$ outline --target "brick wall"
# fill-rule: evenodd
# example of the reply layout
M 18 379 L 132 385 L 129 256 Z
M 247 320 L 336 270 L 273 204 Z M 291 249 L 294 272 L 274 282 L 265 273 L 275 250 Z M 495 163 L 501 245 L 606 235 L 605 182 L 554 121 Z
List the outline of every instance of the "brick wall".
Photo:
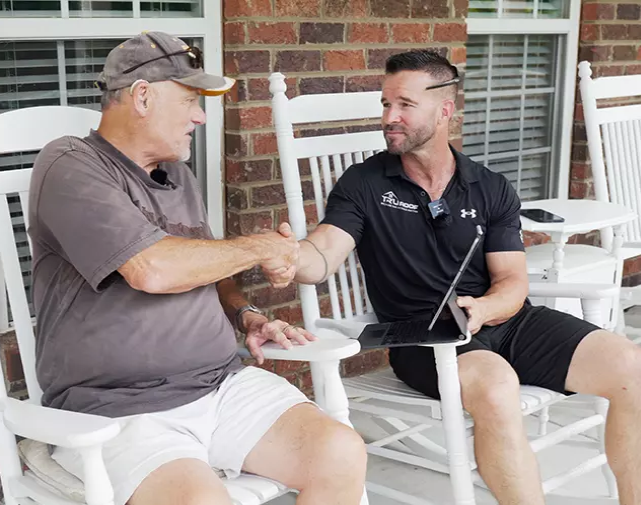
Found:
M 592 63 L 593 77 L 635 74 L 641 74 L 641 0 L 629 2 L 590 0 L 583 3 L 580 32 L 579 61 L 588 61 Z M 570 198 L 594 198 L 594 193 L 582 109 L 580 102 L 580 95 L 577 90 L 570 184 Z M 624 285 L 637 285 L 641 283 L 641 257 L 627 260 L 624 269 Z M 589 243 L 597 240 L 596 233 L 583 239 Z
M 286 209 L 276 152 L 276 143 L 271 124 L 270 97 L 267 78 L 272 71 L 280 71 L 286 75 L 290 98 L 299 94 L 379 90 L 385 59 L 391 54 L 415 47 L 438 49 L 458 66 L 465 63 L 465 53 L 467 0 L 225 0 L 224 5 L 224 72 L 239 79 L 237 90 L 226 99 L 226 154 L 227 230 L 230 236 L 251 233 L 263 227 L 272 228 L 287 218 Z M 295 286 L 278 292 L 269 288 L 258 269 L 238 276 L 243 288 L 256 305 L 269 308 L 271 315 L 294 322 L 300 322 L 302 317 Z M 311 383 L 308 364 L 282 363 L 266 363 L 267 368 L 283 375 L 307 391 Z M 342 372 L 348 376 L 385 365 L 387 357 L 381 352 L 369 352 L 345 361 Z M 377 128 L 378 124 L 339 124 L 327 129 L 327 134 Z M 451 131 L 454 144 L 460 145 L 462 115 L 460 111 Z M 311 183 L 308 177 L 302 182 L 306 199 L 312 198 Z M 321 294 L 321 306 L 327 315 L 330 305 L 326 294 Z

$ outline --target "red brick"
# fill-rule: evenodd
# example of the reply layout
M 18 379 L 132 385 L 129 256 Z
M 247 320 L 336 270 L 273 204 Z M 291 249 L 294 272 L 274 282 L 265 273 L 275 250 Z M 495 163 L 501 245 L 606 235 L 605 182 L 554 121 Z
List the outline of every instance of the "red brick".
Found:
M 248 31 L 249 39 L 252 44 L 295 44 L 297 40 L 295 24 L 291 22 L 252 22 L 248 24 Z
M 461 22 L 462 23 L 450 23 L 436 24 L 434 28 L 434 40 L 439 42 L 462 41 L 467 41 L 467 29 L 465 23 Z
M 308 226 L 312 225 L 316 225 L 318 222 L 318 216 L 315 203 L 308 203 L 304 205 L 304 210 L 306 218 L 306 223 Z M 275 210 L 275 226 L 278 226 L 283 223 L 290 221 L 287 208 L 284 208 Z
M 468 16 L 469 0 L 454 0 L 454 11 L 455 9 L 454 17 L 458 19 L 466 18 Z
M 313 397 L 313 383 L 311 374 L 310 370 L 306 370 L 298 375 L 296 385 L 305 395 L 309 397 Z
M 274 289 L 270 286 L 253 290 L 252 291 L 249 296 L 253 303 L 259 307 L 268 307 L 291 302 L 296 299 L 296 285 L 291 283 L 288 287 L 281 289 Z
M 326 51 L 324 54 L 324 62 L 323 66 L 324 70 L 329 71 L 358 70 L 365 69 L 365 59 L 363 50 L 337 50 L 335 51 Z
M 301 95 L 306 94 L 340 93 L 344 92 L 344 84 L 345 78 L 342 76 L 336 76 L 334 77 L 321 77 L 301 78 L 299 85 Z
M 367 17 L 367 0 L 325 0 L 323 8 L 323 13 L 325 17 L 348 18 L 362 18 Z
M 370 9 L 372 17 L 381 17 L 385 18 L 389 17 L 394 18 L 408 18 L 410 15 L 410 0 L 370 0 Z
M 450 18 L 450 0 L 413 0 L 412 5 L 411 14 L 412 18 Z
M 251 195 L 251 199 L 252 207 L 261 207 L 285 204 L 285 196 L 282 184 L 270 184 L 272 185 L 261 186 L 252 188 Z
M 254 155 L 260 155 L 277 154 L 277 142 L 276 138 L 275 133 L 259 133 L 251 135 L 252 141 L 252 151 Z
M 630 45 L 623 46 L 613 46 L 613 61 L 629 61 L 637 59 L 637 50 L 636 46 Z
M 259 106 L 260 107 L 255 107 L 236 109 L 228 109 L 225 111 L 226 115 L 226 127 L 231 130 L 244 130 L 260 128 L 271 126 L 271 107 Z
M 623 272 L 623 276 L 627 276 L 641 272 L 641 256 L 635 256 L 637 257 L 630 258 L 625 261 L 624 262 Z
M 590 194 L 590 188 L 591 184 L 589 182 L 577 181 L 571 181 L 570 186 L 570 198 L 575 199 L 582 199 L 587 198 Z
M 273 310 L 273 317 L 280 320 L 285 321 L 291 324 L 302 324 L 303 320 L 302 310 L 300 305 L 301 304 L 297 303 L 292 305 L 278 308 Z
M 583 122 L 584 118 L 583 107 L 581 103 L 576 103 L 575 106 L 574 117 L 575 121 Z
M 340 43 L 344 42 L 345 26 L 343 23 L 300 23 L 300 44 L 325 44 Z
M 227 183 L 240 183 L 260 181 L 267 181 L 272 179 L 273 169 L 273 160 L 269 159 L 245 161 L 240 161 L 228 159 L 225 165 L 225 178 Z
M 583 5 L 582 12 L 582 17 L 583 21 L 608 20 L 614 19 L 615 11 L 613 4 L 591 3 L 587 3 Z
M 24 373 L 18 347 L 16 343 L 4 344 L 4 355 L 6 366 L 6 372 L 8 381 L 11 382 L 19 381 L 24 379 Z
M 385 43 L 389 41 L 389 36 L 387 24 L 383 23 L 351 23 L 348 28 L 348 34 L 347 38 L 349 43 Z
M 350 125 L 346 127 L 347 133 L 353 133 L 371 131 L 380 131 L 382 127 L 379 120 L 379 122 L 373 123 L 364 122 L 360 124 Z
M 593 71 L 593 77 L 615 76 L 624 74 L 624 65 L 601 65 L 592 67 Z
M 342 363 L 343 373 L 344 377 L 349 377 L 361 375 L 365 373 L 388 365 L 387 352 L 381 349 L 381 350 L 366 351 L 347 359 Z
M 580 162 L 588 160 L 587 145 L 574 145 L 572 149 L 572 153 L 571 158 L 572 161 L 578 161 Z
M 248 87 L 248 100 L 253 101 L 262 101 L 271 100 L 272 96 L 269 90 L 270 83 L 267 77 L 248 79 L 247 89 Z M 297 95 L 297 78 L 286 78 L 285 82 L 287 87 L 286 96 L 292 98 Z
M 579 54 L 579 62 L 584 60 L 592 62 L 604 61 L 608 61 L 611 57 L 612 51 L 612 46 L 595 46 L 585 45 L 580 47 Z
M 637 4 L 617 4 L 617 19 L 626 20 L 639 20 L 641 16 L 641 6 Z
M 534 245 L 538 245 L 546 243 L 550 241 L 550 236 L 544 233 L 539 233 L 524 231 L 523 236 L 524 246 L 529 247 Z
M 243 44 L 245 43 L 245 22 L 226 22 L 224 25 L 224 30 L 223 41 L 224 45 Z
M 231 133 L 225 133 L 225 151 L 227 155 L 237 157 L 241 156 L 245 156 L 248 154 L 247 147 L 247 136 L 243 134 Z
M 361 76 L 356 76 L 348 77 L 346 81 L 345 91 L 348 92 L 373 91 L 380 91 L 383 78 L 383 75 L 365 75 Z
M 226 201 L 227 209 L 236 211 L 243 210 L 247 209 L 248 203 L 247 193 L 244 189 L 236 187 L 228 186 L 226 193 Z
M 625 68 L 624 75 L 628 75 L 641 74 L 641 65 L 636 64 L 638 65 L 626 65 Z
M 226 19 L 237 17 L 270 16 L 272 15 L 272 11 L 271 0 L 224 0 L 223 14 Z
M 466 47 L 464 46 L 462 47 L 455 47 L 451 48 L 450 62 L 455 65 L 466 63 Z
M 387 58 L 392 55 L 397 54 L 408 49 L 394 48 L 388 48 L 384 49 L 368 49 L 368 69 L 377 69 L 384 68 Z M 447 47 L 422 47 L 422 49 L 426 49 L 434 51 L 444 56 L 447 56 Z
M 277 17 L 319 17 L 321 2 L 320 0 L 275 0 L 275 12 Z
M 599 25 L 593 24 L 582 24 L 580 32 L 580 41 L 594 41 L 599 39 Z
M 225 73 L 233 75 L 251 73 L 266 73 L 270 71 L 270 55 L 269 51 L 260 50 L 256 51 L 225 51 L 224 61 Z
M 232 235 L 246 235 L 258 232 L 263 229 L 273 229 L 273 221 L 272 212 L 267 210 L 258 212 L 246 213 L 227 212 L 227 226 L 228 232 Z
M 589 165 L 586 163 L 575 163 L 577 162 L 571 164 L 571 172 L 570 176 L 571 180 L 578 181 L 582 181 L 591 178 L 591 171 Z
M 615 24 L 617 25 L 601 25 L 601 40 L 605 41 L 610 40 L 625 40 L 628 36 L 628 32 L 627 25 Z M 596 25 L 586 25 L 589 26 L 596 27 Z
M 631 40 L 637 40 L 641 39 L 641 25 L 635 24 L 637 25 L 627 25 L 628 31 L 628 35 Z
M 309 370 L 309 366 L 307 362 L 280 360 L 276 360 L 275 363 L 275 373 L 282 376 L 291 373 L 302 373 L 307 370 Z
M 392 25 L 392 38 L 395 43 L 422 43 L 431 41 L 431 25 L 428 23 L 406 23 L 402 24 L 396 24 Z
M 320 71 L 321 67 L 321 55 L 320 51 L 285 50 L 277 52 L 275 66 L 275 71 L 288 72 L 299 72 Z

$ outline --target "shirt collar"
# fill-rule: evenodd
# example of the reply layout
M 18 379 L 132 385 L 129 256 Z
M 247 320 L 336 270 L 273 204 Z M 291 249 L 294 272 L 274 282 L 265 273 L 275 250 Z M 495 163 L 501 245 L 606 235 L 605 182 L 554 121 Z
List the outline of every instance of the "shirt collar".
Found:
M 476 163 L 466 156 L 459 152 L 450 145 L 450 149 L 455 157 L 456 169 L 460 181 L 465 186 L 469 183 L 477 182 L 478 179 Z M 388 153 L 384 160 L 385 166 L 385 175 L 388 177 L 400 176 L 405 178 L 407 177 L 403 169 L 400 155 L 393 155 Z

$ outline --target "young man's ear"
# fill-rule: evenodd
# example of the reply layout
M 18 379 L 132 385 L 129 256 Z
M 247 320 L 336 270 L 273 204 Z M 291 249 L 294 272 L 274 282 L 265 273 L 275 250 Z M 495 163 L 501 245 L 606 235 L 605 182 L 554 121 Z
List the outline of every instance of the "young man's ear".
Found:
M 441 113 L 441 120 L 452 120 L 455 110 L 455 106 L 454 101 L 450 99 L 447 99 L 442 102 Z

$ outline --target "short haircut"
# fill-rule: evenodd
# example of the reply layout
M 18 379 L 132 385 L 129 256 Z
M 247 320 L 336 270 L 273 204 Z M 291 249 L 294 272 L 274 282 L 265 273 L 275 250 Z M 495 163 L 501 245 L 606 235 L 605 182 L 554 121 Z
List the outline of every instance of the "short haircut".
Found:
M 389 57 L 386 62 L 385 69 L 386 74 L 390 75 L 403 71 L 420 71 L 428 74 L 438 81 L 444 82 L 459 77 L 458 71 L 456 67 L 450 63 L 448 59 L 436 52 L 431 50 L 421 50 L 418 49 L 396 54 Z M 451 84 L 455 96 L 458 89 L 458 84 Z

